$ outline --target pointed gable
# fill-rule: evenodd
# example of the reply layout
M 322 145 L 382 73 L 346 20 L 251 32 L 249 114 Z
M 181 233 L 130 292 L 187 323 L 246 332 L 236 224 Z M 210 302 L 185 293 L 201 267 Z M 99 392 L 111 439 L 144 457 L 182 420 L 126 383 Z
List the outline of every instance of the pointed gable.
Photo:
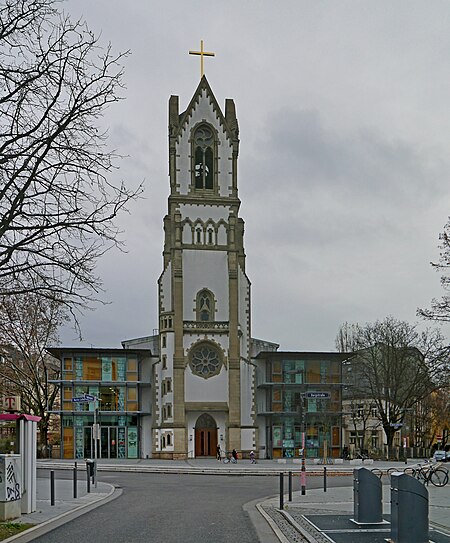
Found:
M 189 195 L 194 198 L 223 197 L 233 197 L 237 196 L 235 164 L 238 155 L 239 141 L 239 129 L 233 100 L 227 99 L 225 103 L 225 116 L 222 111 L 205 76 L 203 76 L 184 113 L 178 114 L 179 102 L 178 96 L 171 96 L 169 103 L 169 137 L 170 171 L 172 194 Z
M 226 110 L 228 117 L 224 116 L 205 75 L 201 79 L 197 88 L 186 110 L 179 115 L 177 130 L 174 136 L 177 137 L 190 123 L 194 112 L 202 99 L 208 99 L 211 109 L 215 114 L 217 123 L 222 126 L 228 139 L 235 143 L 238 137 L 238 126 L 233 99 L 226 99 Z

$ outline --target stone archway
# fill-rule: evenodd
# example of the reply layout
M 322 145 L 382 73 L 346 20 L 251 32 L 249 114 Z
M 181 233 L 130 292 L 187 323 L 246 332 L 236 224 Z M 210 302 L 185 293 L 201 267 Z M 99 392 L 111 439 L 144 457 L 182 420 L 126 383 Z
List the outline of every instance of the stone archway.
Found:
M 204 413 L 197 419 L 195 427 L 195 457 L 216 456 L 217 438 L 217 424 L 215 420 L 211 415 Z

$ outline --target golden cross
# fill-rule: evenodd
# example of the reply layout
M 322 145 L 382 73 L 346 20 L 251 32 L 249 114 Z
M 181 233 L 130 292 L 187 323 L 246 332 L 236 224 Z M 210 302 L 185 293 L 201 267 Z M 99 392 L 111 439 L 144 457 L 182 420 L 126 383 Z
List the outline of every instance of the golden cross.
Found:
M 203 57 L 206 56 L 215 56 L 215 53 L 203 51 L 203 40 L 201 40 L 201 44 L 200 51 L 189 51 L 189 54 L 196 55 L 200 55 L 201 59 L 201 78 L 203 77 L 204 73 L 204 61 Z

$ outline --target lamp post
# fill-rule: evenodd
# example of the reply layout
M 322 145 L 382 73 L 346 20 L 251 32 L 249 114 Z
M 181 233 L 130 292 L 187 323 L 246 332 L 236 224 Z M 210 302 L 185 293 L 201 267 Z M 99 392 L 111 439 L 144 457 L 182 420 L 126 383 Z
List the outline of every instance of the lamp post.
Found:
M 306 466 L 305 462 L 306 458 L 306 393 L 302 393 L 302 427 L 302 452 L 301 475 L 301 494 L 304 495 L 306 494 Z

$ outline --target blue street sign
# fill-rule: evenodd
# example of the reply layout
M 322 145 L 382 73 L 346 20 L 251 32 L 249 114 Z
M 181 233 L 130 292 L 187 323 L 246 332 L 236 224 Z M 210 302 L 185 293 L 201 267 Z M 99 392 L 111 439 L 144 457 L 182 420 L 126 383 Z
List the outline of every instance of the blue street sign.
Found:
M 96 397 L 92 395 L 86 393 L 85 392 L 84 397 L 86 400 L 87 401 L 95 401 L 96 399 Z
M 87 402 L 91 401 L 89 400 L 84 397 L 73 397 L 72 400 L 72 402 L 80 403 L 81 402 Z
M 307 392 L 306 395 L 307 398 L 328 399 L 331 396 L 329 392 Z

